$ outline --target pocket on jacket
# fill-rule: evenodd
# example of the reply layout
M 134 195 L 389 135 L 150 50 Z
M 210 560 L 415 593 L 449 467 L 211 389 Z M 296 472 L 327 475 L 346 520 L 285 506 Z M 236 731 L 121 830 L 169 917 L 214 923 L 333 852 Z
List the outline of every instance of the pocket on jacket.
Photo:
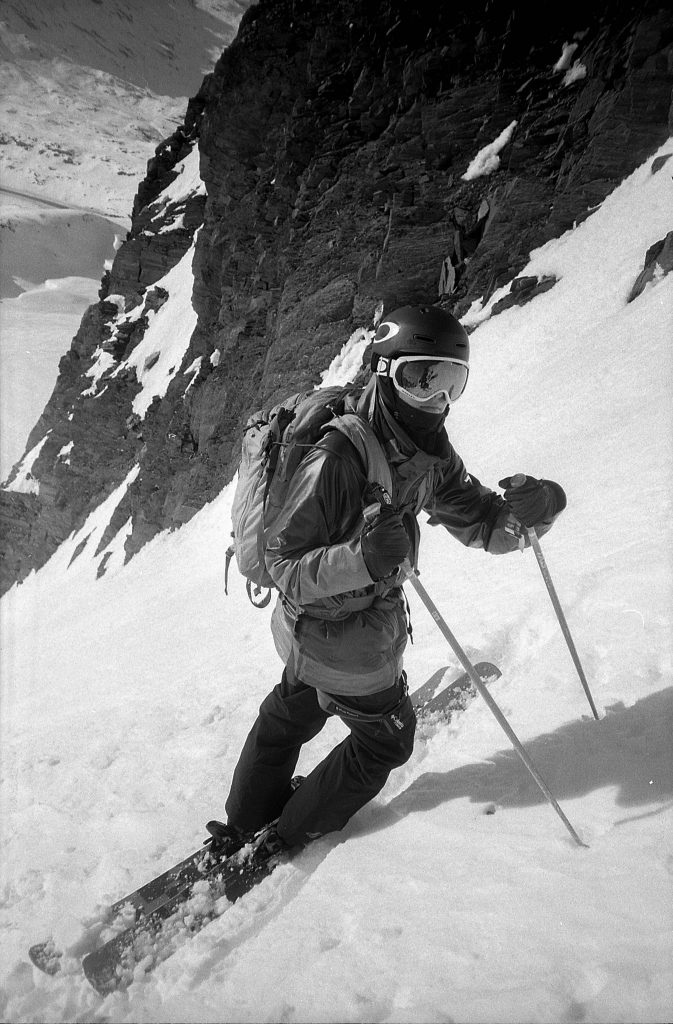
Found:
M 397 663 L 406 644 L 406 619 L 402 607 L 395 602 L 384 602 L 388 607 L 372 607 L 338 620 L 314 619 L 303 615 L 297 638 L 301 653 L 312 661 L 319 662 L 345 673 L 368 674 L 385 665 Z

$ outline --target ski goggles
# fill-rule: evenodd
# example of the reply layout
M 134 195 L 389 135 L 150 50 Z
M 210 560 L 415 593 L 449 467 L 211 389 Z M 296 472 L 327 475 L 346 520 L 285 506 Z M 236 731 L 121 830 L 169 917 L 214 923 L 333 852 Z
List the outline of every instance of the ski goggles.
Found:
M 463 394 L 467 381 L 469 370 L 467 362 L 445 357 L 429 358 L 425 356 L 408 355 L 390 359 L 388 363 L 388 374 L 398 392 L 402 395 L 421 403 L 429 401 L 443 394 L 446 398 L 447 403 L 453 403 Z

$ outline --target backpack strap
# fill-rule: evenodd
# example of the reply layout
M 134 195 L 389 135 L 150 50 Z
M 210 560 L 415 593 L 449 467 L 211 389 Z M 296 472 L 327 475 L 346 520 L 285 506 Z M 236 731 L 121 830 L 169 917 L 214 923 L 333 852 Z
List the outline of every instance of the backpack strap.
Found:
M 393 484 L 391 470 L 383 450 L 382 446 L 369 423 L 356 414 L 352 413 L 346 413 L 336 417 L 329 422 L 327 429 L 338 429 L 349 439 L 358 452 L 366 469 L 368 480 L 371 484 L 379 485 L 386 493 L 390 501 L 392 501 Z

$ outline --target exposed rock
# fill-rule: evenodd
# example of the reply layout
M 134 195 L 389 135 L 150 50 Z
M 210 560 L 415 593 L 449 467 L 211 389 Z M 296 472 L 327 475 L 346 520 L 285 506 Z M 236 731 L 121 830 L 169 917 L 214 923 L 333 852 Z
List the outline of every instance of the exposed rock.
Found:
M 32 556 L 37 560 L 40 556 L 40 540 L 33 532 L 41 512 L 41 505 L 36 495 L 0 490 L 0 522 L 2 526 L 0 533 L 0 588 L 4 593 L 17 579 L 21 579 L 27 574 L 24 567 L 26 558 Z
M 537 296 L 551 289 L 556 283 L 556 278 L 552 276 L 544 276 L 540 279 L 536 276 L 526 276 L 517 278 L 512 282 L 509 293 L 492 306 L 491 315 L 495 315 L 513 306 L 523 306 Z
M 654 159 L 652 163 L 651 169 L 651 173 L 654 174 L 661 170 L 662 168 L 673 155 L 673 154 L 664 154 Z
M 139 464 L 140 471 L 122 498 L 98 548 L 101 573 L 110 541 L 131 519 L 127 558 L 160 530 L 178 527 L 216 495 L 236 470 L 242 424 L 253 409 L 313 384 L 355 330 L 371 326 L 377 307 L 439 300 L 458 315 L 512 279 L 511 292 L 496 308 L 528 300 L 554 283 L 518 277 L 530 251 L 586 218 L 613 188 L 670 135 L 673 14 L 658 3 L 611 0 L 591 5 L 551 4 L 541 20 L 537 4 L 510 5 L 503 0 L 427 5 L 420 11 L 400 0 L 384 0 L 374 8 L 357 0 L 263 0 L 244 14 L 238 36 L 189 103 L 184 124 L 158 148 L 134 202 L 132 228 L 62 364 L 56 389 L 28 442 L 30 449 L 50 433 L 30 471 L 39 483 L 38 496 L 3 492 L 0 511 L 8 524 L 4 586 L 39 564 Z M 159 283 L 195 243 L 193 304 L 198 324 L 172 370 L 167 390 L 141 414 L 132 407 L 141 386 L 128 360 L 171 298 Z M 473 158 L 515 120 L 515 129 L 493 173 L 467 181 L 462 177 Z M 198 146 L 204 188 L 167 202 L 165 189 L 178 180 L 178 165 Z M 587 72 L 565 84 L 564 72 L 553 71 L 563 44 L 580 27 L 584 30 L 575 55 Z M 138 364 L 141 377 L 157 354 L 152 348 Z M 72 441 L 68 461 L 58 455 Z
M 661 240 L 657 242 L 648 249 L 645 258 L 643 271 L 639 274 L 627 299 L 629 303 L 642 294 L 647 284 L 658 279 L 662 278 L 673 270 L 673 230 Z

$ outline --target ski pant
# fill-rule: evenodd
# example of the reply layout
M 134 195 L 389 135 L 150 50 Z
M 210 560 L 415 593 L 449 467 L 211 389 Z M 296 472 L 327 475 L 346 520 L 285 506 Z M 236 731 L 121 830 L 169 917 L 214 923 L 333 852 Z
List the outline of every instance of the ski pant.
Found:
M 405 763 L 412 754 L 416 720 L 408 695 L 399 708 L 406 686 L 403 678 L 393 687 L 372 695 L 335 700 L 356 712 L 367 714 L 383 714 L 397 708 L 397 717 L 402 727 L 392 729 L 383 721 L 365 721 L 343 717 L 351 733 L 314 768 L 299 788 L 292 792 L 290 784 L 302 745 L 317 736 L 330 715 L 320 707 L 316 689 L 296 679 L 291 664 L 286 667 L 281 681 L 261 704 L 258 717 L 246 740 L 236 768 L 226 806 L 229 823 L 246 830 L 255 830 L 278 818 L 278 835 L 291 846 L 303 845 L 323 834 L 343 828 L 349 819 L 382 789 L 392 769 Z

